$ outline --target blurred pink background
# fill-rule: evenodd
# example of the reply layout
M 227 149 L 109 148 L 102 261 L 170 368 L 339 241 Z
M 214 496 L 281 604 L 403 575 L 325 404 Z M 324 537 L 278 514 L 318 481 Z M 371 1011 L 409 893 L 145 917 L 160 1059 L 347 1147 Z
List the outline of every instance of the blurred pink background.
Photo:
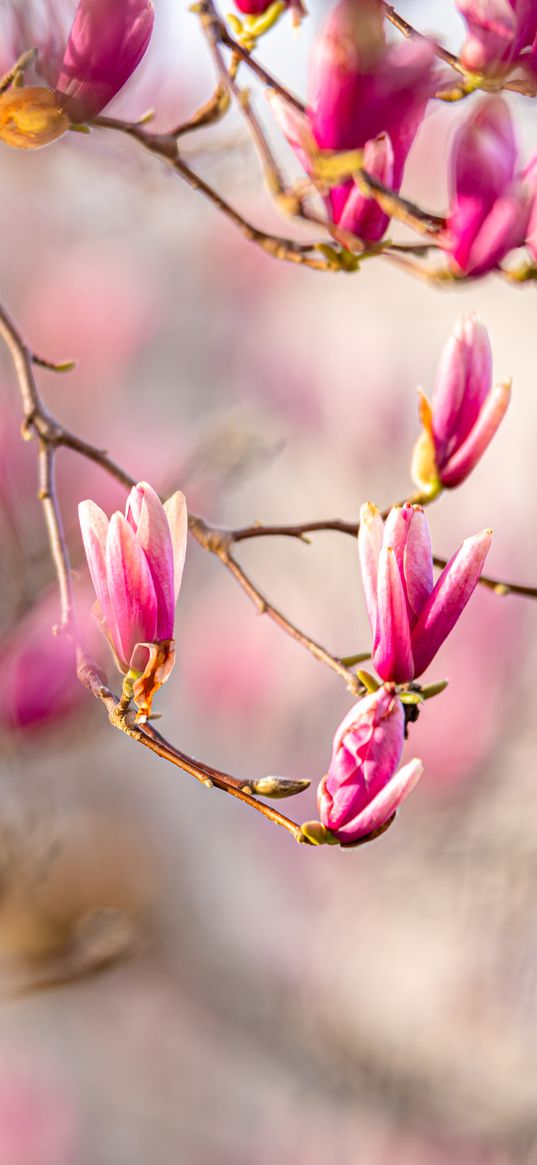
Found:
M 0 1165 L 529 1165 L 537 1161 L 537 992 L 535 690 L 537 606 L 481 590 L 430 670 L 430 679 L 450 677 L 448 692 L 426 706 L 404 756 L 422 756 L 426 774 L 386 837 L 358 851 L 307 850 L 232 799 L 210 791 L 116 735 L 73 678 L 68 649 L 48 631 L 59 614 L 36 490 L 35 448 L 20 441 L 17 391 L 9 359 L 0 353 L 0 657 L 4 686 L 0 712 L 2 802 L 0 876 Z M 56 415 L 158 489 L 183 488 L 193 510 L 229 525 L 356 516 L 364 499 L 384 506 L 411 491 L 408 460 L 417 431 L 416 387 L 430 390 L 439 353 L 459 314 L 476 310 L 491 332 L 497 380 L 513 375 L 513 402 L 496 440 L 468 483 L 429 511 L 435 551 L 447 557 L 467 534 L 489 525 L 496 531 L 487 570 L 521 582 L 536 583 L 534 290 L 511 288 L 494 277 L 448 292 L 435 291 L 377 260 L 353 276 L 322 275 L 270 261 L 135 143 L 94 131 L 89 138 L 73 134 L 35 155 L 2 148 L 1 295 L 34 350 L 50 360 L 78 359 L 70 375 L 39 374 L 45 399 Z M 177 668 L 158 700 L 162 731 L 182 749 L 243 777 L 273 773 L 310 777 L 313 788 L 286 808 L 301 821 L 315 816 L 315 787 L 328 764 L 332 735 L 350 700 L 340 681 L 255 612 L 217 562 L 190 544 L 177 620 Z M 323 532 L 308 545 L 276 539 L 241 545 L 239 559 L 277 606 L 336 654 L 352 654 L 370 643 L 353 540 Z M 178 123 L 209 95 L 214 76 L 187 2 L 156 0 L 156 35 L 146 62 L 113 108 L 132 119 L 154 105 L 161 126 Z M 241 121 L 232 116 L 218 127 L 184 139 L 185 158 L 258 224 L 277 225 Z M 445 161 L 448 141 L 470 103 L 433 109 L 410 157 L 404 192 L 440 212 L 446 205 Z M 88 495 L 110 509 L 123 503 L 123 492 L 91 465 L 62 450 L 59 487 L 78 581 L 80 612 L 89 623 L 91 603 L 76 516 L 77 502 Z M 295 36 L 285 19 L 258 49 L 260 60 L 303 93 L 309 44 L 325 4 L 312 3 L 312 17 Z M 457 50 L 463 31 L 452 4 L 400 2 L 401 13 Z M 513 99 L 526 155 L 537 147 L 534 106 Z M 100 662 L 114 679 L 113 665 L 93 631 Z M 18 6 L 3 0 L 0 22 Z

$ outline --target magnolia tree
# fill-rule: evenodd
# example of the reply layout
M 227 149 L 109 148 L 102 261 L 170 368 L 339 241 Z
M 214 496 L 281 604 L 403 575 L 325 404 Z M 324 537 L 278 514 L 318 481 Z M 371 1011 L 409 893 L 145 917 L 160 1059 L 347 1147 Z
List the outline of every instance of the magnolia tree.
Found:
M 40 662 L 40 639 L 30 625 L 31 651 L 12 643 L 4 666 L 13 694 L 22 693 L 12 715 L 24 725 L 47 719 L 65 699 L 63 679 L 75 658 L 79 680 L 103 706 L 112 727 L 212 787 L 228 792 L 306 845 L 356 846 L 382 835 L 423 772 L 419 758 L 400 767 L 403 744 L 411 731 L 419 752 L 419 718 L 428 699 L 440 696 L 448 681 L 420 682 L 479 585 L 537 599 L 537 589 L 482 574 L 493 531 L 472 532 L 447 562 L 434 555 L 425 509 L 444 492 L 463 486 L 494 438 L 509 405 L 510 383 L 495 384 L 487 329 L 473 314 L 458 321 L 440 356 L 431 399 L 420 393 L 420 436 L 409 455 L 416 492 L 382 513 L 368 500 L 351 520 L 315 518 L 299 525 L 252 525 L 237 529 L 220 529 L 193 512 L 182 491 L 162 500 L 149 482 L 133 480 L 102 448 L 69 430 L 46 408 L 38 383 L 40 366 L 60 372 L 69 369 L 38 357 L 4 308 L 0 308 L 0 331 L 13 359 L 23 410 L 23 438 L 34 439 L 39 465 L 41 501 L 60 594 L 53 662 Z M 151 113 L 131 122 L 107 116 L 106 108 L 143 59 L 154 29 L 152 0 L 80 0 L 79 5 L 50 4 L 49 21 L 38 23 L 30 7 L 13 5 L 5 38 L 13 63 L 0 83 L 0 141 L 20 151 L 49 147 L 67 133 L 110 132 L 130 137 L 196 191 L 270 258 L 358 278 L 363 262 L 382 261 L 441 287 L 473 281 L 490 272 L 513 284 L 537 278 L 537 159 L 520 158 L 509 95 L 537 96 L 537 0 L 455 0 L 467 32 L 458 56 L 410 26 L 391 6 L 378 0 L 340 0 L 329 10 L 312 50 L 306 101 L 284 87 L 262 64 L 262 39 L 280 19 L 288 26 L 308 18 L 301 0 L 237 0 L 238 11 L 224 19 L 209 0 L 192 5 L 192 27 L 205 42 L 218 77 L 214 94 L 186 123 L 155 133 Z M 328 773 L 318 772 L 318 819 L 296 822 L 265 802 L 302 793 L 311 781 L 282 776 L 236 777 L 190 757 L 156 730 L 154 700 L 175 666 L 174 624 L 189 536 L 224 565 L 253 605 L 342 681 L 355 702 L 335 732 Z M 361 654 L 338 658 L 298 627 L 257 588 L 234 556 L 236 545 L 247 540 L 280 536 L 297 539 L 327 529 L 356 540 L 371 635 Z M 300 242 L 282 224 L 282 234 L 269 233 L 243 215 L 191 167 L 182 150 L 183 137 L 223 119 L 232 106 L 238 109 L 259 156 L 264 181 L 280 215 L 302 225 L 310 237 Z M 80 533 L 95 594 L 93 615 L 111 650 L 109 676 L 94 663 L 88 647 L 87 624 L 91 603 L 86 594 L 75 610 L 74 585 L 55 474 L 56 452 L 63 446 L 95 464 L 128 491 L 124 512 L 108 515 L 89 498 L 79 506 Z M 432 102 L 459 103 L 480 90 L 458 130 L 445 163 L 449 181 L 449 206 L 432 211 L 400 196 L 406 160 Z M 283 173 L 278 151 L 243 83 L 249 72 L 262 82 L 265 111 L 294 152 L 303 175 L 290 182 Z M 388 233 L 394 219 L 411 231 L 409 241 L 397 241 Z

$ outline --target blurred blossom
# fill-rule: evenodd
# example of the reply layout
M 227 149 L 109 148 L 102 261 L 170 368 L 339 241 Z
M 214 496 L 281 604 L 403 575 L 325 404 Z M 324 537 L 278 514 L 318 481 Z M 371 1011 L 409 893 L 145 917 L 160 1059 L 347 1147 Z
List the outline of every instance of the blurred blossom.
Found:
M 53 627 L 59 617 L 57 592 L 55 590 L 40 601 L 9 635 L 0 640 L 0 668 L 2 676 L 2 699 L 0 703 L 0 723 L 6 730 L 22 732 L 29 738 L 45 730 L 62 728 L 88 697 L 77 678 L 74 643 L 67 635 L 53 635 Z
M 324 23 L 313 49 L 310 73 L 310 106 L 305 117 L 275 94 L 269 94 L 272 108 L 282 130 L 307 172 L 312 172 L 312 146 L 321 150 L 342 151 L 366 148 L 367 166 L 376 177 L 398 191 L 401 185 L 406 158 L 425 114 L 426 107 L 435 85 L 432 48 L 425 39 L 416 37 L 395 46 L 386 46 L 382 4 L 376 0 L 357 5 L 351 0 L 339 0 Z M 363 197 L 350 179 L 332 188 L 326 203 L 332 220 L 366 239 L 377 241 L 385 231 L 388 220 L 375 203 Z
M 455 271 L 475 276 L 483 275 L 495 268 L 510 251 L 524 244 L 530 219 L 531 193 L 523 174 L 517 172 L 517 147 L 512 119 L 506 102 L 500 97 L 487 97 L 478 103 L 475 109 L 459 128 L 452 149 L 450 160 L 451 201 L 447 224 L 446 248 L 451 252 Z
M 537 34 L 537 0 L 456 0 L 457 7 L 467 25 L 468 35 L 460 53 L 461 59 L 468 69 L 474 72 L 497 75 L 506 72 L 512 67 L 522 50 L 531 46 Z
M 435 585 L 429 527 L 423 507 L 406 502 L 402 507 L 393 507 L 384 523 L 377 508 L 369 503 L 362 506 L 360 514 L 359 545 L 360 559 L 367 609 L 374 640 L 372 659 L 376 669 L 383 680 L 406 683 L 417 677 L 426 669 L 457 622 L 477 585 L 490 544 L 492 531 L 486 530 L 466 540 L 446 565 Z
M 403 747 L 405 720 L 403 705 L 397 696 L 393 685 L 384 685 L 376 692 L 361 700 L 352 708 L 339 727 L 334 738 L 332 758 L 328 772 L 319 786 L 318 801 L 321 823 L 343 844 L 351 844 L 384 825 L 412 790 L 424 770 L 420 760 L 415 759 L 397 772 Z
M 42 1071 L 39 1075 L 34 1064 L 26 1068 L 9 1066 L 0 1067 L 0 1165 L 72 1165 L 79 1152 L 77 1114 L 67 1092 L 51 1085 Z
M 420 391 L 420 415 L 424 429 L 414 449 L 412 468 L 414 481 L 421 488 L 434 491 L 439 485 L 450 488 L 461 484 L 473 469 L 487 448 L 504 416 L 510 400 L 510 383 L 502 383 L 492 390 L 492 354 L 487 329 L 471 315 L 459 321 L 442 354 L 435 381 L 431 405 L 424 393 Z

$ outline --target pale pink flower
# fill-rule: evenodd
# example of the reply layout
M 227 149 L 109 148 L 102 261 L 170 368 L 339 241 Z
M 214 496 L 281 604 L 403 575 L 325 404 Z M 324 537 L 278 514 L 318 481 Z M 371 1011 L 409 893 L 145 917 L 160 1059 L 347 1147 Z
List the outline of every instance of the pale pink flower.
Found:
M 409 503 L 392 508 L 384 524 L 377 507 L 367 503 L 360 509 L 359 552 L 367 610 L 374 638 L 372 658 L 375 668 L 383 680 L 406 684 L 424 672 L 455 625 L 476 587 L 491 542 L 492 530 L 486 530 L 466 540 L 446 565 L 435 585 L 429 527 L 423 507 Z
M 492 354 L 487 330 L 473 315 L 459 321 L 441 356 L 430 404 L 424 393 L 420 392 L 420 414 L 423 425 L 423 431 L 416 445 L 413 460 L 413 477 L 420 488 L 433 489 L 439 484 L 449 488 L 459 485 L 473 469 L 490 443 L 507 409 L 510 398 L 510 383 L 503 383 L 492 389 Z
M 168 679 L 174 664 L 174 628 L 175 608 L 182 578 L 187 538 L 187 511 L 183 494 L 177 491 L 163 506 L 153 488 L 143 481 L 132 489 L 127 500 L 125 516 L 117 511 L 109 520 L 99 506 L 88 500 L 79 504 L 79 517 L 87 559 L 105 630 L 121 670 L 135 678 L 134 695 L 140 707 L 144 707 L 153 690 Z
M 405 718 L 403 706 L 392 685 L 388 684 L 358 702 L 343 720 L 334 737 L 332 757 L 328 772 L 321 782 L 318 791 L 318 804 L 321 823 L 343 844 L 350 844 L 384 826 L 410 792 L 423 772 L 421 761 L 415 759 L 398 771 L 404 740 Z

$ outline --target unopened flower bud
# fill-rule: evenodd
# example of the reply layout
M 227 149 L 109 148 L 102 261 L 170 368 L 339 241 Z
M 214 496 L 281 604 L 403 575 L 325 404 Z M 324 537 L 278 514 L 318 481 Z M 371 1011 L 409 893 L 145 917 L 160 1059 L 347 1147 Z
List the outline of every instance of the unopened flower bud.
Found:
M 360 701 L 352 708 L 339 727 L 334 738 L 332 757 L 328 772 L 321 782 L 318 792 L 318 804 L 322 825 L 342 844 L 352 844 L 384 827 L 401 803 L 411 791 L 424 770 L 420 760 L 415 759 L 398 771 L 404 741 L 405 721 L 404 710 L 393 685 L 388 684 Z
M 473 315 L 459 321 L 442 354 L 436 377 L 431 405 L 422 392 L 420 398 L 420 415 L 424 429 L 414 451 L 412 474 L 417 485 L 428 492 L 438 486 L 451 488 L 463 482 L 484 453 L 504 416 L 510 400 L 510 383 L 503 383 L 492 389 L 492 355 L 487 330 Z

